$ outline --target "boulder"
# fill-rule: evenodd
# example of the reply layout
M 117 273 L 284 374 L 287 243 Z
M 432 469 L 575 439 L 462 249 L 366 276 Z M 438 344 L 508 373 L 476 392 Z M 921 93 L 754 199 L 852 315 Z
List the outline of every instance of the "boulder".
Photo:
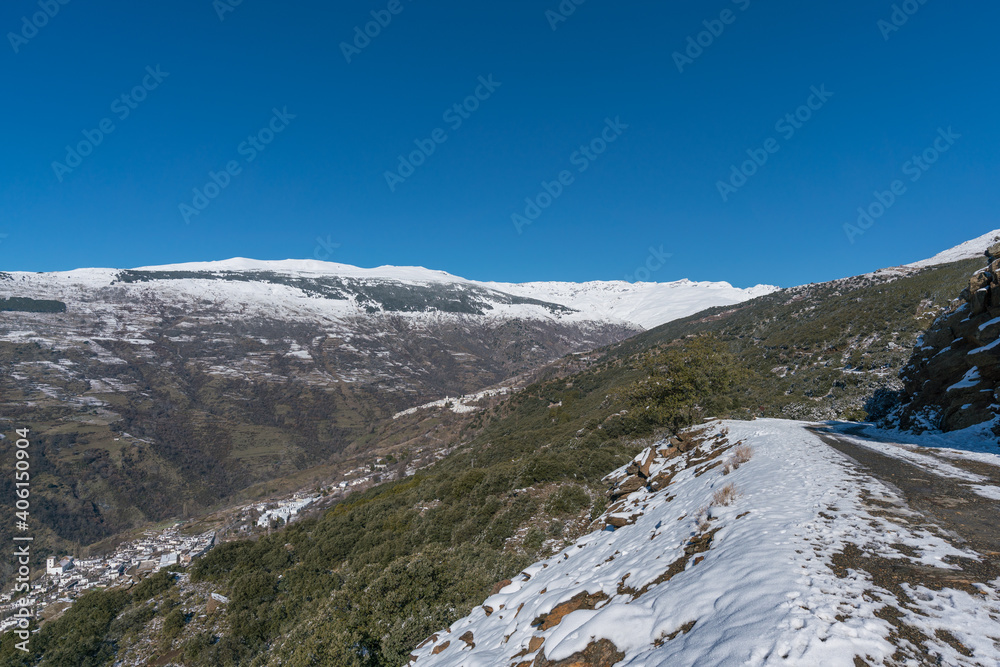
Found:
M 608 599 L 607 595 L 602 592 L 591 594 L 583 592 L 555 606 L 550 613 L 540 615 L 530 624 L 540 628 L 543 632 L 555 627 L 569 614 L 580 609 L 593 610 L 601 602 Z
M 490 595 L 491 597 L 498 594 L 504 588 L 511 585 L 512 581 L 510 579 L 506 579 L 496 583 L 491 591 Z
M 986 312 L 990 304 L 989 301 L 989 297 L 990 291 L 986 288 L 981 288 L 973 293 L 971 301 L 972 309 L 972 315 L 975 316 Z
M 994 419 L 997 415 L 996 405 L 1000 386 L 1000 345 L 990 350 L 982 349 L 1000 339 L 1000 242 L 989 249 L 990 267 L 972 276 L 962 298 L 967 301 L 938 318 L 924 336 L 900 375 L 904 388 L 898 408 L 885 416 L 886 425 L 894 425 L 898 416 L 898 426 L 919 431 L 930 425 L 949 431 L 962 429 Z M 980 381 L 973 387 L 954 388 L 974 366 L 979 368 Z
M 613 516 L 608 517 L 606 521 L 608 525 L 614 526 L 616 529 L 619 528 L 634 524 L 641 514 L 637 514 L 629 517 Z
M 611 499 L 614 500 L 628 495 L 645 487 L 646 481 L 640 477 L 634 475 L 627 478 L 616 486 L 611 493 Z
M 638 468 L 638 474 L 647 479 L 649 478 L 651 466 L 655 459 L 655 450 L 650 449 L 644 458 L 641 459 Z
M 584 650 L 558 662 L 546 660 L 543 651 L 533 663 L 533 667 L 609 667 L 616 664 L 625 658 L 625 653 L 618 650 L 614 643 L 606 639 L 602 639 L 590 643 Z
M 989 271 L 983 271 L 975 274 L 970 280 L 969 287 L 971 292 L 975 292 L 979 290 L 987 287 L 991 284 L 993 276 Z

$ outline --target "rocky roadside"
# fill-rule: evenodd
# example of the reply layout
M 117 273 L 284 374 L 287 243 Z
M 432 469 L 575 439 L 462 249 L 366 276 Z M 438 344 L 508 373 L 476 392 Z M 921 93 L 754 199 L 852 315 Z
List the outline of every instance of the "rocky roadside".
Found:
M 920 341 L 911 360 L 901 374 L 904 385 L 902 404 L 894 414 L 901 429 L 920 431 L 935 427 L 945 431 L 959 430 L 996 419 L 1000 399 L 1000 242 L 986 250 L 987 267 L 974 274 L 952 310 L 937 320 Z

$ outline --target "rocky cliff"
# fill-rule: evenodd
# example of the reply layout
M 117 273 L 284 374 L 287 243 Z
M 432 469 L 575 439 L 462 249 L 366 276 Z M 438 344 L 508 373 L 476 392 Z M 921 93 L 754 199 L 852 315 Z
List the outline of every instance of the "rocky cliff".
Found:
M 920 339 L 910 361 L 901 374 L 904 385 L 899 404 L 888 414 L 887 423 L 907 430 L 922 431 L 930 429 L 954 431 L 996 420 L 1000 411 L 1000 241 L 998 237 L 986 252 L 987 266 L 974 274 L 960 296 Z M 1000 436 L 1000 423 L 994 430 Z

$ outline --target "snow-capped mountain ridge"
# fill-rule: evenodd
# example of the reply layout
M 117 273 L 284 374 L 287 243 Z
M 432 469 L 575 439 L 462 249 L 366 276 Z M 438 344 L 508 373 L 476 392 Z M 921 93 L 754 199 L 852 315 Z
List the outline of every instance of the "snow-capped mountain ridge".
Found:
M 38 274 L 10 273 L 15 283 L 30 298 L 47 292 L 47 298 L 71 297 L 78 288 L 99 289 L 121 285 L 181 301 L 208 298 L 225 307 L 282 314 L 290 319 L 351 316 L 376 310 L 401 313 L 470 312 L 501 318 L 555 319 L 564 322 L 606 322 L 646 330 L 711 307 L 732 305 L 776 291 L 778 287 L 763 285 L 742 289 L 725 282 L 697 282 L 684 279 L 667 283 L 630 283 L 623 281 L 501 283 L 470 280 L 441 271 L 417 267 L 385 266 L 370 268 L 313 260 L 289 260 L 271 261 L 235 258 L 227 260 L 142 267 L 124 270 L 100 268 Z M 449 303 L 475 297 L 476 306 L 456 308 L 435 306 L 428 289 Z M 395 286 L 407 293 L 405 304 L 384 297 L 384 288 Z
M 931 258 L 905 265 L 910 268 L 923 268 L 981 257 L 985 249 L 1000 241 L 1000 228 L 989 232 L 981 236 L 941 252 Z
M 295 259 L 277 260 L 260 260 L 237 257 L 225 260 L 181 263 L 155 266 L 135 267 L 136 271 L 190 271 L 207 272 L 230 271 L 269 271 L 292 274 L 315 274 L 345 277 L 428 282 L 473 282 L 443 271 L 413 266 L 397 266 L 387 265 L 371 268 L 363 268 L 347 264 L 317 260 L 299 260 Z

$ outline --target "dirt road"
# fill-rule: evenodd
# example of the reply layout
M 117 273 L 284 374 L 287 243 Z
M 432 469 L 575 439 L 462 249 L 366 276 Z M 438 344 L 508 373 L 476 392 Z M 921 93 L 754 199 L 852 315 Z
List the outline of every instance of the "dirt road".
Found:
M 895 628 L 889 639 L 900 649 L 892 658 L 901 663 L 935 665 L 940 663 L 928 656 L 926 635 L 902 620 L 904 610 L 912 610 L 912 591 L 921 585 L 933 590 L 956 589 L 978 596 L 983 594 L 982 586 L 1000 579 L 1000 502 L 975 494 L 969 482 L 946 476 L 932 469 L 880 452 L 861 443 L 865 437 L 860 428 L 816 426 L 810 429 L 828 445 L 852 461 L 857 470 L 878 480 L 889 487 L 905 500 L 906 507 L 884 505 L 871 498 L 872 512 L 902 525 L 924 528 L 960 548 L 970 549 L 980 555 L 976 558 L 946 558 L 944 568 L 929 567 L 908 559 L 886 558 L 866 551 L 862 545 L 850 544 L 834 558 L 834 567 L 840 577 L 851 570 L 867 572 L 876 585 L 892 593 L 895 599 L 879 597 L 886 605 L 878 615 Z M 931 449 L 920 449 L 919 453 L 986 479 L 980 484 L 1000 486 L 1000 468 L 983 463 L 946 458 Z M 971 657 L 974 653 L 950 632 L 939 630 L 934 638 L 948 644 L 963 656 Z M 858 657 L 855 664 L 872 664 Z M 996 621 L 1000 632 L 1000 618 L 993 617 Z

